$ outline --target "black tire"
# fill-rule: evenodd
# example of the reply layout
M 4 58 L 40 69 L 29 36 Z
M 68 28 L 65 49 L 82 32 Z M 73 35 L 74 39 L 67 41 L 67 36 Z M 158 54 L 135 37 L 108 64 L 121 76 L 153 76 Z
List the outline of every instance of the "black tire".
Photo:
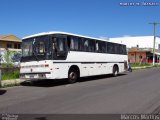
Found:
M 113 77 L 119 76 L 118 75 L 118 71 L 119 73 L 118 68 L 119 67 L 115 66 L 113 68 L 113 74 L 112 72 Z
M 70 69 L 68 75 L 68 83 L 72 84 L 76 82 L 78 79 L 78 74 L 77 70 L 73 69 Z

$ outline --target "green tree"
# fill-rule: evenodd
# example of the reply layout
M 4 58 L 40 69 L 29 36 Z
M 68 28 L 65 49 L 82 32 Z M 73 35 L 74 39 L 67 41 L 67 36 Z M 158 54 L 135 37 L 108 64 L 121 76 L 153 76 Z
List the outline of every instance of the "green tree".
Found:
M 10 67 L 8 66 L 13 65 L 12 57 L 14 53 L 15 52 L 10 51 L 7 49 L 6 49 L 3 56 L 4 60 L 4 62 L 5 62 L 7 67 Z

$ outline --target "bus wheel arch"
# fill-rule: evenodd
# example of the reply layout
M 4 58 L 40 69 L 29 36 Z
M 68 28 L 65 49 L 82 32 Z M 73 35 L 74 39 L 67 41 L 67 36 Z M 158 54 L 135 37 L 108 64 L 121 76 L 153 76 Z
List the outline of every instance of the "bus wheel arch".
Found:
M 71 84 L 76 82 L 80 76 L 80 71 L 78 66 L 77 65 L 73 65 L 69 68 L 68 75 L 68 83 L 70 83 Z
M 117 76 L 119 72 L 119 68 L 117 64 L 114 64 L 113 67 L 112 74 L 115 78 Z

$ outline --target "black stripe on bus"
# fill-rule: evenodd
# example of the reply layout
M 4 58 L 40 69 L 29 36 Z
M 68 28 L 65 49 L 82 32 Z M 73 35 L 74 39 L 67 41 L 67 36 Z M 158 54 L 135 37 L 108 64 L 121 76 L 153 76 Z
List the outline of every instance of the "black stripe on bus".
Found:
M 21 75 L 26 74 L 24 75 L 36 74 L 51 74 L 51 72 L 33 72 L 29 73 L 21 73 Z
M 109 63 L 126 63 L 124 62 L 52 62 L 55 63 L 75 63 L 88 64 L 96 64 L 94 63 L 98 64 Z

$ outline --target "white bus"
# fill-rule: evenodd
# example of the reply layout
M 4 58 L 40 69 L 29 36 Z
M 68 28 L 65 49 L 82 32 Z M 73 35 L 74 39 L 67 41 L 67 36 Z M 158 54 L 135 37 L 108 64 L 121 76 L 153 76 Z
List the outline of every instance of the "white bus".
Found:
M 121 73 L 127 70 L 127 63 L 128 59 L 126 50 L 126 46 L 122 44 L 112 43 L 105 40 L 89 37 L 69 33 L 61 32 L 47 32 L 45 33 L 41 33 L 25 37 L 22 41 L 22 55 L 21 62 L 20 75 L 21 79 L 27 79 L 25 80 L 32 79 L 30 80 L 38 79 L 36 80 L 43 79 L 59 79 L 68 78 L 68 83 L 72 83 L 76 82 L 79 77 L 91 76 L 109 74 L 113 74 L 113 76 L 117 76 L 118 73 Z

